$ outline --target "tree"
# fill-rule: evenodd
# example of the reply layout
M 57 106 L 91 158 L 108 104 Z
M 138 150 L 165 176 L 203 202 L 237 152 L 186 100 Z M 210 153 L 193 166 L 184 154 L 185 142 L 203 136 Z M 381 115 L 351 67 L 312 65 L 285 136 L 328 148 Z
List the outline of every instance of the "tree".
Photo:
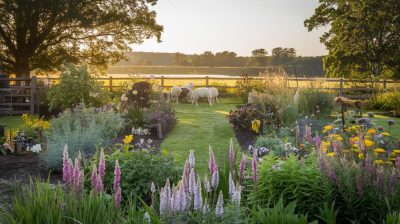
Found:
M 324 60 L 324 66 L 328 76 L 344 77 L 349 76 L 367 76 L 372 80 L 388 74 L 392 75 L 399 71 L 400 59 L 398 55 L 400 43 L 400 1 L 396 0 L 361 0 L 357 1 L 325 0 L 320 0 L 320 4 L 316 9 L 314 15 L 303 22 L 310 32 L 318 27 L 330 25 L 331 29 L 322 35 L 321 40 L 328 50 L 329 54 Z
M 163 27 L 155 22 L 156 13 L 148 8 L 157 4 L 157 0 L 35 0 L 1 0 L 0 5 L 0 58 L 3 62 L 7 71 L 16 73 L 17 77 L 28 77 L 30 71 L 35 69 L 44 70 L 52 70 L 58 68 L 62 63 L 73 62 L 71 63 L 83 62 L 105 69 L 109 63 L 116 62 L 123 57 L 122 52 L 129 49 L 129 44 L 140 43 L 146 38 L 156 37 L 159 42 Z
M 260 66 L 266 66 L 267 62 L 267 57 L 268 53 L 265 49 L 261 48 L 260 49 L 256 49 L 252 51 L 252 56 L 255 60 L 257 65 Z

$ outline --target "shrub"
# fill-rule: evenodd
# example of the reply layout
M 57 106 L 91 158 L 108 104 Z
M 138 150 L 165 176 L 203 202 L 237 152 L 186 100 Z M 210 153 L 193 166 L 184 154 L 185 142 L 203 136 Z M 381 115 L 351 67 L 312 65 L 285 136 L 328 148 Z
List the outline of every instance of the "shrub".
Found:
M 151 192 L 149 191 L 152 181 L 158 189 L 164 185 L 166 179 L 169 178 L 174 184 L 180 175 L 180 170 L 176 169 L 176 164 L 171 157 L 160 154 L 152 154 L 145 151 L 139 151 L 123 152 L 117 151 L 112 154 L 106 156 L 106 172 L 104 184 L 108 192 L 111 192 L 113 183 L 114 174 L 115 160 L 118 160 L 121 168 L 121 186 L 124 198 L 127 199 L 132 195 L 141 198 L 146 201 L 149 201 Z M 90 175 L 91 171 L 86 172 Z M 87 168 L 91 169 L 92 165 Z M 95 159 L 93 162 L 97 162 Z
M 96 82 L 93 77 L 88 71 L 86 66 L 77 67 L 72 64 L 68 64 L 64 69 L 61 74 L 59 83 L 51 87 L 47 94 L 47 97 L 50 103 L 50 110 L 52 110 L 60 107 L 62 110 L 76 106 L 81 102 L 83 102 L 87 105 L 97 107 L 101 106 L 109 100 L 109 93 L 101 88 L 101 83 Z
M 389 110 L 393 110 L 396 115 L 399 115 L 400 113 L 400 92 L 396 90 L 392 90 L 394 91 L 390 91 L 383 93 L 379 93 L 377 96 L 376 102 L 375 106 L 380 109 Z
M 324 116 L 329 116 L 333 110 L 334 108 L 334 102 L 333 95 L 327 92 L 325 92 L 313 89 L 305 89 L 300 92 L 299 102 L 298 104 L 299 108 L 299 112 L 305 115 L 313 115 L 317 116 L 317 117 L 321 115 Z
M 158 101 L 158 102 L 151 105 L 146 117 L 145 120 L 148 123 L 160 123 L 162 126 L 163 131 L 165 132 L 172 129 L 176 124 L 177 123 L 177 119 L 175 109 L 171 103 L 164 102 L 162 101 Z
M 278 203 L 281 198 L 282 198 L 284 204 L 288 204 L 294 201 L 297 201 L 297 212 L 304 214 L 309 214 L 309 218 L 315 218 L 315 215 L 319 214 L 319 209 L 330 195 L 329 188 L 327 183 L 321 174 L 315 162 L 316 158 L 312 155 L 306 159 L 300 160 L 296 157 L 292 155 L 286 160 L 276 159 L 272 154 L 265 157 L 265 162 L 260 164 L 259 171 L 259 183 L 255 186 L 249 186 L 248 201 L 250 205 L 265 207 L 270 203 Z
M 74 158 L 80 150 L 84 157 L 88 157 L 95 152 L 98 147 L 107 147 L 111 145 L 113 140 L 117 135 L 123 124 L 123 118 L 117 113 L 110 111 L 96 112 L 94 108 L 85 108 L 84 104 L 81 104 L 72 110 L 65 110 L 59 117 L 51 119 L 51 126 L 52 128 L 45 132 L 45 137 L 47 140 L 47 151 L 41 154 L 41 158 L 47 167 L 53 170 L 61 171 L 62 155 L 65 143 L 69 148 L 70 153 Z
M 255 147 L 259 148 L 264 147 L 268 149 L 269 149 L 269 151 L 274 153 L 274 155 L 279 156 L 285 156 L 285 143 L 279 138 L 274 136 L 264 135 L 265 136 L 261 136 L 257 137 L 255 144 Z
M 254 90 L 255 91 L 260 92 L 264 92 L 264 86 L 262 80 L 256 80 L 250 77 L 249 76 L 247 73 L 245 73 L 241 75 L 241 79 L 236 82 L 237 88 L 237 95 L 242 99 L 243 103 L 247 103 L 248 95 L 248 93 Z
M 142 109 L 138 108 L 130 108 L 127 113 L 126 115 L 127 125 L 130 127 L 128 128 L 136 127 L 134 128 L 143 127 L 145 123 L 146 124 L 144 111 Z

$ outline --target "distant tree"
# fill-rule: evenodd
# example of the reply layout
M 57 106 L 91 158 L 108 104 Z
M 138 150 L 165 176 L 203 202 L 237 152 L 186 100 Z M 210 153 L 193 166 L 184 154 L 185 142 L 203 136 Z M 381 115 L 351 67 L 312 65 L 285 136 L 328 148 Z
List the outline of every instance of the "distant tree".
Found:
M 129 44 L 140 43 L 145 39 L 156 36 L 159 41 L 163 27 L 157 24 L 155 19 L 156 13 L 150 10 L 148 6 L 157 4 L 157 0 L 95 0 L 91 1 L 83 0 L 1 0 L 0 5 L 0 58 L 8 71 L 16 73 L 17 77 L 26 77 L 33 69 L 50 70 L 58 68 L 64 62 L 84 62 L 104 69 L 109 63 L 117 62 L 122 56 L 122 52 L 129 49 Z
M 280 65 L 292 62 L 297 55 L 296 54 L 296 50 L 293 48 L 287 48 L 277 47 L 273 49 L 272 50 L 272 55 L 269 60 L 268 65 L 273 66 Z
M 202 55 L 198 56 L 200 57 L 200 62 L 201 60 L 200 64 L 203 66 L 214 66 L 215 64 L 215 55 L 210 51 L 205 51 Z
M 251 63 L 252 65 L 261 66 L 266 66 L 267 64 L 267 57 L 268 53 L 265 49 L 261 48 L 260 49 L 256 49 L 252 51 L 252 56 L 253 62 Z
M 356 1 L 326 0 L 320 0 L 319 6 L 315 10 L 315 14 L 303 22 L 310 32 L 322 26 L 330 26 L 330 29 L 322 35 L 321 40 L 328 50 L 329 54 L 324 61 L 324 66 L 327 71 L 327 75 L 344 77 L 349 76 L 360 76 L 369 77 L 371 81 L 376 78 L 388 75 L 400 74 L 400 59 L 399 55 L 400 47 L 400 0 L 360 0 Z
M 224 52 L 219 52 L 215 54 L 215 61 L 216 65 L 221 66 L 234 66 L 237 55 L 235 52 L 223 51 Z
M 174 65 L 181 66 L 188 66 L 190 65 L 189 61 L 189 57 L 187 55 L 177 52 L 176 54 L 175 52 Z

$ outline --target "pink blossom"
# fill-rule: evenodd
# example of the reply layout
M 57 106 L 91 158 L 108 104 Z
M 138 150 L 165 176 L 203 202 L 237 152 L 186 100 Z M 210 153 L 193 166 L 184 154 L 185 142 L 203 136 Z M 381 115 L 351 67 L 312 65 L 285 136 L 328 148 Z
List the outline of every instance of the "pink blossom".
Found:
M 94 190 L 96 188 L 97 178 L 97 168 L 95 164 L 93 164 L 92 172 L 91 177 L 91 185 Z
M 219 171 L 217 170 L 216 169 L 212 175 L 211 184 L 211 186 L 215 189 L 217 189 L 219 182 Z
M 105 172 L 105 160 L 104 151 L 105 150 L 101 149 L 99 161 L 99 165 L 98 169 L 99 175 L 102 180 L 104 180 Z
M 215 158 L 214 153 L 210 145 L 209 147 L 209 160 L 208 164 L 210 173 L 211 175 L 215 172 L 214 171 L 218 169 L 218 167 L 217 167 Z
M 119 208 L 122 200 L 121 187 L 118 187 L 118 188 L 115 193 L 115 204 L 117 208 Z
M 319 148 L 321 144 L 321 140 L 319 136 L 318 131 L 313 139 L 313 143 L 315 144 L 315 148 L 318 149 L 319 149 Z
M 114 175 L 113 190 L 116 191 L 117 191 L 119 187 L 120 188 L 121 175 L 121 171 L 120 166 L 118 160 L 116 160 L 115 165 Z

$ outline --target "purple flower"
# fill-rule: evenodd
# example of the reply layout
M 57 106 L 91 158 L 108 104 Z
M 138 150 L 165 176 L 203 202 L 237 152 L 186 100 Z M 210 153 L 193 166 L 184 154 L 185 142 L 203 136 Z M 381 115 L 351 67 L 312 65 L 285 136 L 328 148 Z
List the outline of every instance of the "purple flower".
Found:
M 211 186 L 215 189 L 217 189 L 219 182 L 219 171 L 217 170 L 216 169 L 212 175 Z
M 119 208 L 122 200 L 121 187 L 118 187 L 118 188 L 115 193 L 115 204 L 117 208 Z
M 244 153 L 242 153 L 242 157 L 239 165 L 239 176 L 240 180 L 243 180 L 244 176 L 244 172 L 246 165 L 246 157 Z
M 116 160 L 115 165 L 114 176 L 113 189 L 115 193 L 120 187 L 121 175 L 121 171 L 120 166 L 118 160 Z
M 70 178 L 69 179 L 69 174 L 70 166 L 69 168 L 70 163 L 69 162 L 68 147 L 69 146 L 65 145 L 63 153 L 63 179 L 64 183 L 68 183 Z
M 234 195 L 236 191 L 235 184 L 232 177 L 231 172 L 229 175 L 229 193 L 232 201 L 234 199 Z
M 105 175 L 105 160 L 104 151 L 102 148 L 100 154 L 99 165 L 98 170 L 100 178 L 103 180 Z
M 102 178 L 99 176 L 101 175 L 97 175 L 96 185 L 95 189 L 97 193 L 99 193 L 103 192 L 104 188 L 104 186 Z
M 252 174 L 253 172 L 252 177 L 253 181 L 255 181 L 255 183 L 258 179 L 258 165 L 257 152 L 257 148 L 253 153 L 252 168 Z
M 190 150 L 189 158 L 188 161 L 189 159 L 189 164 L 191 168 L 194 168 L 195 164 L 195 161 L 194 150 Z
M 217 217 L 221 217 L 223 215 L 224 209 L 223 204 L 224 206 L 223 196 L 222 191 L 220 191 L 216 206 L 215 212 Z
M 195 188 L 196 188 L 196 184 L 195 173 L 194 168 L 192 168 L 190 173 L 189 180 L 189 192 L 190 194 L 194 194 Z
M 315 148 L 318 149 L 319 149 L 321 142 L 321 140 L 318 133 L 316 133 L 315 137 L 313 139 L 313 143 L 315 144 Z
M 214 172 L 214 171 L 218 169 L 217 165 L 216 164 L 214 153 L 210 145 L 209 148 L 209 161 L 208 163 L 209 169 L 211 176 Z
M 194 196 L 194 210 L 197 211 L 201 211 L 202 209 L 203 204 L 202 203 L 201 186 L 201 181 L 199 180 L 195 189 Z
M 205 190 L 207 193 L 211 192 L 211 187 L 210 182 L 207 175 L 205 175 L 204 182 L 204 186 Z

